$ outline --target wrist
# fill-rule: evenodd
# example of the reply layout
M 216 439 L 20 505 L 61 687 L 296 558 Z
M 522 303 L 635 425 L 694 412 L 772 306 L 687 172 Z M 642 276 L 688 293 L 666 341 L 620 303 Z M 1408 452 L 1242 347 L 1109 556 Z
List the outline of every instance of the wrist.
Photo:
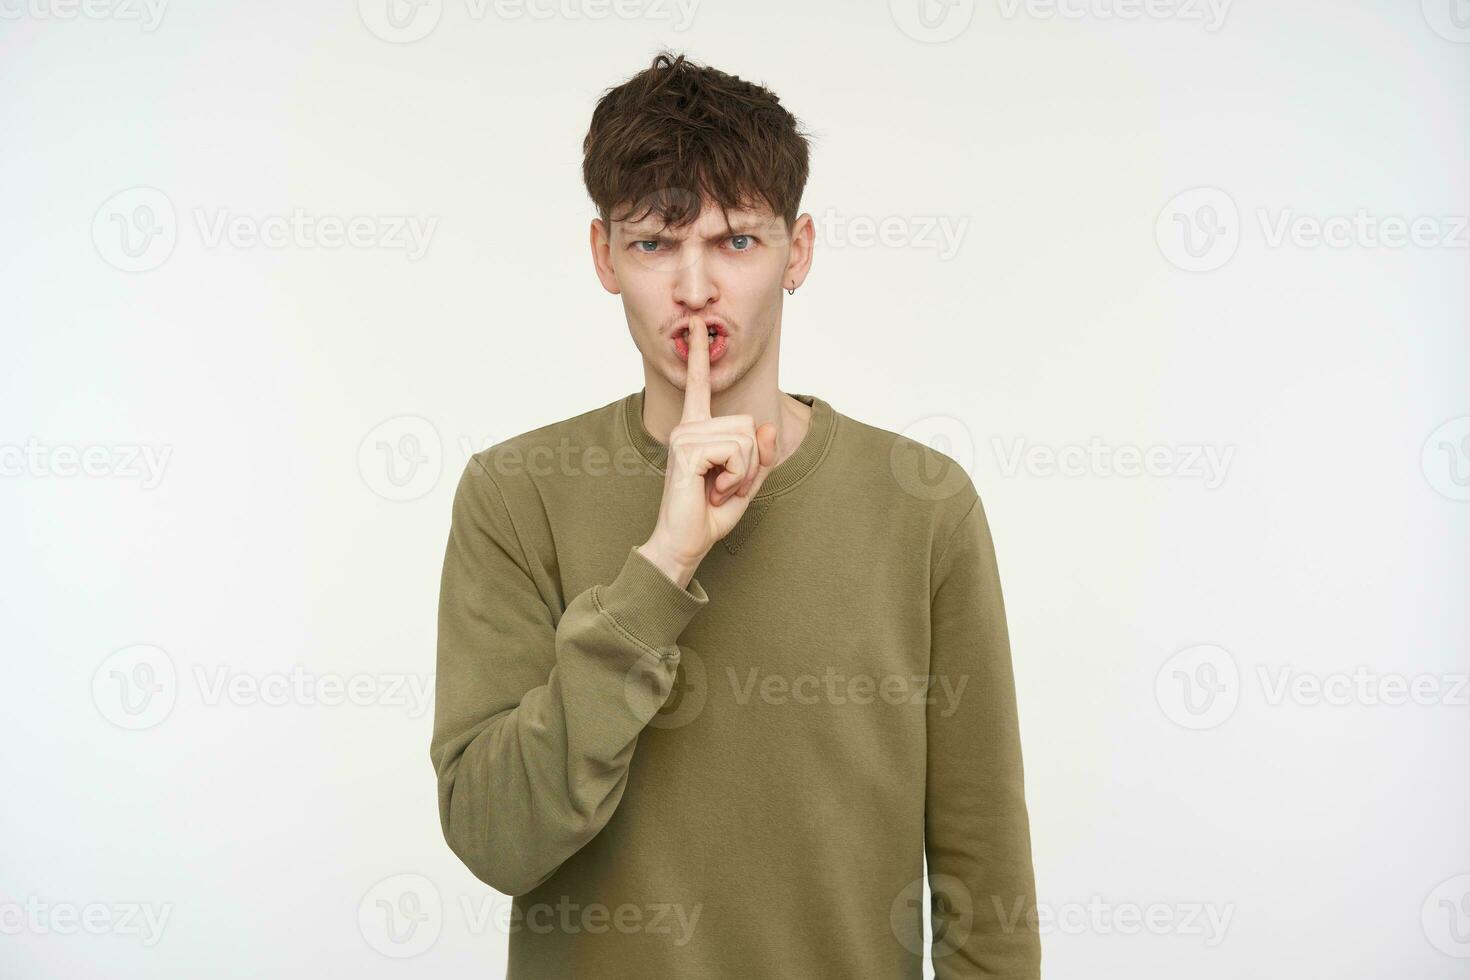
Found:
M 650 539 L 637 547 L 638 551 L 681 588 L 687 588 L 699 564 L 699 558 L 692 559 L 680 555 L 665 547 L 654 538 Z

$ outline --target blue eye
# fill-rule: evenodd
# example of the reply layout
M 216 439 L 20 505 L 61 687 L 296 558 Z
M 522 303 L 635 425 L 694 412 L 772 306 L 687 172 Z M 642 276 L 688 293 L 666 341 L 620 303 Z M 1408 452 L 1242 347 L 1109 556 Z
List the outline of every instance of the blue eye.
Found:
M 750 247 L 753 247 L 753 240 L 752 236 L 744 234 L 732 236 L 730 241 L 733 242 L 744 240 L 752 243 Z M 746 251 L 751 249 L 749 248 L 741 248 L 737 247 L 735 251 Z
M 644 245 L 653 245 L 655 252 L 659 243 L 657 240 L 640 240 L 634 242 L 634 246 L 640 251 L 648 252 L 646 250 L 637 247 Z

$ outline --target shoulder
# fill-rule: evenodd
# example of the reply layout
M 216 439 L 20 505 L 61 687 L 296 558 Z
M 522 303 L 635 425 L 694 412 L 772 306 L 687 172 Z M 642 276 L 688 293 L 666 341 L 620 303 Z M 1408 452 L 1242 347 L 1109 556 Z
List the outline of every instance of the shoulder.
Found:
M 962 461 L 973 454 L 961 451 L 961 440 L 968 442 L 972 437 L 968 431 L 945 432 L 943 427 L 908 426 L 901 433 L 838 413 L 838 451 L 834 454 L 838 476 L 872 495 L 891 514 L 921 517 L 934 530 L 953 529 L 980 500 L 976 485 Z
M 900 555 L 926 556 L 931 578 L 947 547 L 966 523 L 985 520 L 976 484 L 965 467 L 974 455 L 970 448 L 974 438 L 969 426 L 956 420 L 924 419 L 892 429 L 838 413 L 832 458 L 822 487 L 853 526 L 883 541 Z

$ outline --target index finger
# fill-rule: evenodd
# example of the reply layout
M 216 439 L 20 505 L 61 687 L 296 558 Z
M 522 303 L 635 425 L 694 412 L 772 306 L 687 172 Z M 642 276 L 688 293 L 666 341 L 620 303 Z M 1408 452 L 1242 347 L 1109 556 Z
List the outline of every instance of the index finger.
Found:
M 681 421 L 703 421 L 711 418 L 707 327 L 699 316 L 690 316 L 687 340 L 688 351 L 685 396 Z

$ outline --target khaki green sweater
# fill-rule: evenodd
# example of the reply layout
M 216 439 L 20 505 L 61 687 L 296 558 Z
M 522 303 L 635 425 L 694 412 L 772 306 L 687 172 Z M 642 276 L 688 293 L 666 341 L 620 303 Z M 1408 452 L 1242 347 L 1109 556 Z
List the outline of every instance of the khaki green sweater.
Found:
M 506 440 L 473 456 L 458 483 L 441 585 L 436 710 L 431 748 L 443 833 L 453 851 L 480 880 L 514 899 L 509 925 L 510 980 L 918 980 L 925 947 L 920 908 L 925 856 L 933 892 L 932 961 L 937 979 L 1039 977 L 1040 954 L 1017 711 L 1000 584 L 985 514 L 969 477 L 949 456 L 838 413 L 820 397 L 793 394 L 814 410 L 799 448 L 772 472 L 735 529 L 708 554 L 685 590 L 638 552 L 658 516 L 666 448 L 645 431 L 641 390 L 595 410 Z

